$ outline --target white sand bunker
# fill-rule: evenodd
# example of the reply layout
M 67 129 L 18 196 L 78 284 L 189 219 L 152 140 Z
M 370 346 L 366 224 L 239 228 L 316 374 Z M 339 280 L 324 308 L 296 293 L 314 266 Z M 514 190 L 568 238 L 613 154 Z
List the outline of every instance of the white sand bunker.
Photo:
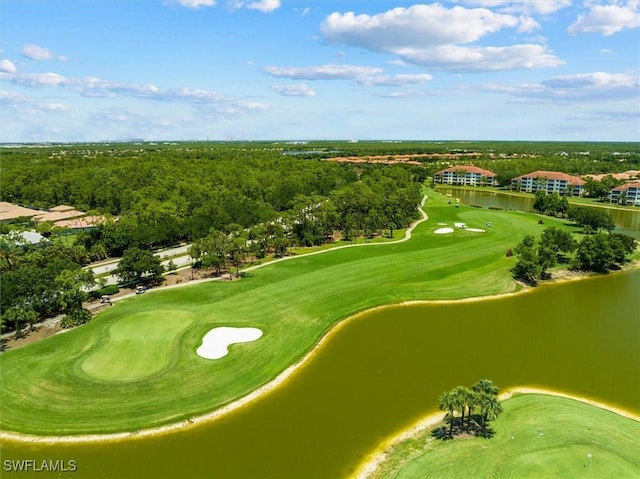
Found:
M 485 232 L 485 230 L 476 228 L 467 228 L 467 231 L 476 232 L 483 232 L 481 233 Z
M 202 344 L 196 351 L 198 355 L 206 359 L 218 359 L 228 355 L 228 346 L 232 344 L 255 341 L 261 337 L 263 333 L 260 329 L 254 328 L 217 327 L 211 330 L 203 337 Z
M 444 227 L 446 228 L 440 228 L 434 231 L 435 234 L 448 234 L 453 232 L 454 230 L 455 229 L 448 227 Z
M 454 227 L 461 228 L 466 228 L 466 224 L 465 223 L 457 222 L 453 224 L 456 226 Z

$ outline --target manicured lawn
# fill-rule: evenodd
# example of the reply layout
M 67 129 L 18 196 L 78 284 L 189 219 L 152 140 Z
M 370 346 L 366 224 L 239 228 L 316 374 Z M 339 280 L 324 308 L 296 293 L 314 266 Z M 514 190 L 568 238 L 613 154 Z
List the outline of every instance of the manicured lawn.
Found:
M 523 213 L 494 211 L 448 205 L 448 199 L 432 192 L 424 207 L 430 219 L 416 227 L 410 240 L 399 244 L 379 244 L 335 250 L 275 263 L 248 272 L 241 281 L 225 282 L 217 281 L 162 291 L 154 291 L 116 303 L 85 326 L 0 356 L 0 422 L 3 430 L 45 435 L 121 432 L 159 426 L 209 412 L 247 394 L 266 383 L 304 356 L 333 325 L 357 312 L 381 305 L 422 299 L 443 300 L 512 292 L 518 289 L 508 271 L 516 259 L 504 257 L 506 250 L 515 246 L 526 233 L 538 234 L 545 226 L 564 226 L 562 221 L 545 218 L 545 225 L 538 225 L 538 216 Z M 228 355 L 218 360 L 206 360 L 195 354 L 205 333 L 217 326 L 258 327 L 265 333 L 258 341 L 234 345 Z M 465 222 L 468 226 L 487 230 L 481 233 L 458 229 L 450 235 L 433 234 L 441 222 L 453 227 L 454 222 Z
M 509 479 L 540 478 L 640 478 L 640 423 L 605 410 L 569 399 L 526 393 L 503 402 L 504 414 L 491 424 L 496 434 L 491 439 L 472 438 L 443 441 L 432 438 L 429 432 L 400 444 L 391 452 L 386 463 L 377 471 L 376 478 L 419 479 L 436 478 L 440 479 L 468 477 Z

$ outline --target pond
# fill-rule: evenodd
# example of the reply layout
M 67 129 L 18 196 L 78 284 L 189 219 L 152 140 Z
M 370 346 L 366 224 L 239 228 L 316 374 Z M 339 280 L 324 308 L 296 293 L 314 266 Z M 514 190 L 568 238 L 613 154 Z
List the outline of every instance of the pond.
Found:
M 534 200 L 533 196 L 529 197 L 514 196 L 497 191 L 485 190 L 469 190 L 457 188 L 443 187 L 438 187 L 439 192 L 459 198 L 462 203 L 469 205 L 478 205 L 484 208 L 495 207 L 510 210 L 532 212 Z M 640 208 L 633 209 L 618 209 L 612 208 L 608 210 L 612 213 L 616 227 L 615 231 L 629 235 L 640 241 Z
M 439 394 L 459 384 L 470 385 L 480 378 L 490 378 L 503 389 L 518 386 L 542 387 L 586 397 L 640 414 L 640 318 L 639 312 L 640 270 L 557 284 L 545 285 L 526 293 L 478 301 L 401 305 L 366 312 L 344 323 L 309 362 L 279 388 L 235 412 L 216 421 L 156 437 L 91 444 L 26 445 L 4 442 L 3 460 L 22 459 L 75 460 L 78 470 L 70 477 L 167 478 L 181 477 L 250 478 L 347 478 L 378 445 L 424 415 L 436 411 Z M 36 477 L 48 477 L 47 473 L 32 473 Z M 21 472 L 16 477 L 30 477 Z

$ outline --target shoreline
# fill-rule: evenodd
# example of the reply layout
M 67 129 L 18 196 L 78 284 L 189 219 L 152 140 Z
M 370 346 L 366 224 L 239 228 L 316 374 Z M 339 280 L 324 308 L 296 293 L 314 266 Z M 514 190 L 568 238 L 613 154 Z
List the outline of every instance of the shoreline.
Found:
M 235 411 L 268 394 L 285 383 L 294 373 L 298 372 L 317 354 L 321 351 L 323 345 L 345 325 L 365 314 L 385 308 L 423 304 L 434 304 L 488 301 L 514 295 L 527 294 L 535 290 L 535 287 L 526 287 L 517 291 L 491 295 L 471 297 L 451 300 L 413 300 L 377 306 L 355 313 L 332 326 L 302 358 L 285 369 L 271 381 L 261 386 L 244 396 L 210 412 L 165 425 L 132 431 L 127 431 L 112 433 L 48 436 L 22 433 L 11 431 L 0 431 L 0 440 L 9 440 L 14 442 L 51 444 L 62 443 L 83 443 L 92 442 L 99 443 L 154 436 L 158 436 L 213 421 Z M 551 390 L 522 387 L 517 387 L 500 394 L 500 400 L 505 399 L 514 394 L 522 393 L 555 395 L 581 401 L 638 421 L 640 417 L 624 410 L 586 398 L 558 392 Z M 421 430 L 442 420 L 442 413 L 434 413 L 422 419 L 399 436 L 393 438 L 381 448 L 386 449 L 397 442 L 414 435 Z M 550 283 L 556 284 L 594 277 L 590 275 L 579 275 L 575 277 L 551 280 Z M 632 267 L 623 271 L 640 268 L 640 261 L 636 261 Z M 357 478 L 365 477 L 358 473 Z
M 441 412 L 427 414 L 417 421 L 412 425 L 388 439 L 372 453 L 368 457 L 368 459 L 360 463 L 353 477 L 357 479 L 366 479 L 376 472 L 379 467 L 387 458 L 388 451 L 403 441 L 414 438 L 420 434 L 426 429 L 435 426 L 443 421 L 447 413 Z M 522 386 L 518 386 L 507 390 L 498 396 L 500 401 L 507 400 L 517 395 L 525 395 L 530 394 L 550 396 L 573 400 L 616 414 L 635 421 L 640 422 L 640 416 L 619 408 L 581 396 L 571 394 L 550 389 L 535 388 Z

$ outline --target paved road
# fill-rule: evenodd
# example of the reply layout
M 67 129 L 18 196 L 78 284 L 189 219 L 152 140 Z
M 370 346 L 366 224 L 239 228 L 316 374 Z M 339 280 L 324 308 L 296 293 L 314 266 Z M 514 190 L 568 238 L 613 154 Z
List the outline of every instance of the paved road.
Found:
M 177 257 L 171 259 L 178 270 L 191 265 L 191 259 L 187 252 L 191 244 L 181 246 L 156 252 L 154 253 L 161 258 L 169 258 L 177 255 Z M 119 259 L 118 259 L 98 264 L 90 267 L 93 272 L 94 276 L 97 276 L 114 271 L 117 267 L 119 263 Z M 107 284 L 118 284 L 119 278 L 114 275 L 109 275 L 103 277 Z M 161 264 L 166 267 L 168 266 L 170 259 L 164 259 Z

